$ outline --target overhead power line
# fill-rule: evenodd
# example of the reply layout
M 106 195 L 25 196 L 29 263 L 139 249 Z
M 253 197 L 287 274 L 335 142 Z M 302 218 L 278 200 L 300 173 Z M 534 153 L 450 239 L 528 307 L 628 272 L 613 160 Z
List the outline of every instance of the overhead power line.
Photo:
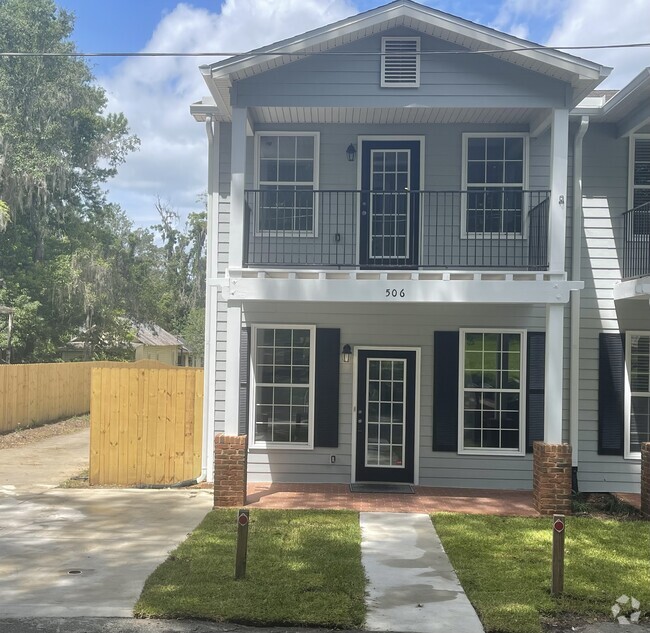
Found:
M 241 56 L 252 57 L 284 56 L 293 57 L 326 56 L 380 56 L 384 53 L 378 52 L 303 51 L 296 52 L 280 51 L 227 52 L 221 51 L 197 52 L 34 52 L 0 51 L 0 57 L 144 57 L 193 57 L 237 57 Z M 526 46 L 502 49 L 460 50 L 441 50 L 421 51 L 415 54 L 423 56 L 464 54 L 462 55 L 481 54 L 498 54 L 529 51 L 550 51 L 617 49 L 650 48 L 650 42 L 639 42 L 637 43 L 597 45 L 545 46 Z

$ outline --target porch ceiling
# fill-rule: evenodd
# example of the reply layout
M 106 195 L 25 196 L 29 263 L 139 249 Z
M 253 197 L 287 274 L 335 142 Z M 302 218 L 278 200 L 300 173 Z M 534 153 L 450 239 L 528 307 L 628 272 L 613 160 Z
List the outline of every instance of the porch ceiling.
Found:
M 296 123 L 369 124 L 433 124 L 437 123 L 528 124 L 536 120 L 540 114 L 540 109 L 524 108 L 501 109 L 453 108 L 359 108 L 346 107 L 342 108 L 328 107 L 257 107 L 252 109 L 252 118 L 256 123 L 273 124 Z

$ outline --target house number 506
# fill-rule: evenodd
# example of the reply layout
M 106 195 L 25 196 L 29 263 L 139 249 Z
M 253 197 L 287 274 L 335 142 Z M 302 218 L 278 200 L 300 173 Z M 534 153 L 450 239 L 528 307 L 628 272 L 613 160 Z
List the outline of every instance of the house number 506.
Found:
M 386 298 L 404 298 L 405 296 L 405 291 L 402 287 L 402 289 L 386 289 Z

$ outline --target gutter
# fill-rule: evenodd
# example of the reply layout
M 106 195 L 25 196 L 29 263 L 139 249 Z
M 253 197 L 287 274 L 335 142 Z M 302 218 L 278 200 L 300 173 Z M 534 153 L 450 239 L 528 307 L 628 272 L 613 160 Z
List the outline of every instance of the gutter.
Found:
M 569 424 L 569 442 L 572 447 L 572 488 L 574 492 L 578 492 L 577 472 L 579 461 L 579 417 L 580 413 L 579 400 L 580 344 L 580 321 L 581 301 L 580 292 L 572 292 L 570 300 L 570 401 Z M 581 277 L 581 262 L 583 215 L 582 201 L 583 187 L 582 179 L 583 173 L 583 140 L 589 126 L 589 116 L 582 116 L 579 128 L 574 139 L 573 168 L 573 205 L 572 228 L 571 271 L 571 281 L 578 281 Z

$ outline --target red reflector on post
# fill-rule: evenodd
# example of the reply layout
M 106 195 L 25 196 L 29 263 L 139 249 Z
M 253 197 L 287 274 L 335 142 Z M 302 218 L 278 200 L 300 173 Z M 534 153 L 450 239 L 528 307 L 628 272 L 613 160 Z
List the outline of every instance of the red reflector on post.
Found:
M 247 525 L 249 520 L 248 516 L 245 514 L 240 514 L 238 518 L 238 523 L 243 526 Z
M 554 523 L 554 527 L 555 531 L 560 532 L 564 531 L 565 525 L 563 521 L 558 519 Z

